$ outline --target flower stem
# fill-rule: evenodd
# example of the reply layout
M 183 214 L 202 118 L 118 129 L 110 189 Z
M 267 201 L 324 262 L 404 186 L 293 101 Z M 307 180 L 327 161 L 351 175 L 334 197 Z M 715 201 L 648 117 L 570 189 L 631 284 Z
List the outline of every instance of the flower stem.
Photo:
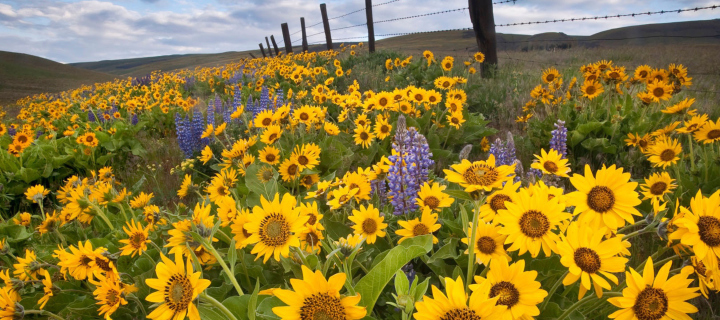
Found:
M 25 315 L 34 314 L 43 316 L 47 316 L 49 318 L 64 320 L 65 319 L 55 314 L 48 311 L 42 310 L 25 310 L 24 313 Z
M 206 239 L 202 245 L 211 252 L 221 266 L 223 270 L 226 274 L 235 288 L 239 295 L 243 295 L 244 294 L 234 275 L 229 268 L 223 259 L 220 255 L 212 245 Z
M 208 295 L 204 292 L 200 294 L 200 297 L 204 299 L 218 309 L 229 319 L 233 320 L 237 320 L 237 318 L 221 303 L 214 298 Z
M 471 228 L 477 228 L 479 215 L 480 202 L 483 200 L 476 200 L 474 203 L 474 210 L 473 214 L 472 227 L 470 225 L 466 226 L 466 233 L 469 237 L 468 247 L 468 264 L 465 287 L 466 292 L 470 291 L 469 290 L 469 286 L 472 282 L 474 273 L 475 259 L 475 252 L 476 232 Z
M 544 310 L 544 309 L 548 302 L 549 302 L 556 291 L 562 283 L 564 279 L 568 274 L 569 270 L 562 275 L 561 275 L 552 287 L 548 293 L 546 300 L 543 302 L 539 308 L 540 310 Z

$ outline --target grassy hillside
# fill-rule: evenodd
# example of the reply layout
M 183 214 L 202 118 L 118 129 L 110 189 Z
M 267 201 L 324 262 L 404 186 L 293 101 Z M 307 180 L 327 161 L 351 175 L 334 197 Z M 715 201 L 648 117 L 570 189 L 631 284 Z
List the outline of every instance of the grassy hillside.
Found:
M 99 82 L 104 82 L 113 80 L 115 76 L 108 74 L 80 68 L 25 54 L 0 51 L 0 105 L 6 105 L 11 104 L 23 97 L 44 92 L 58 92 L 75 88 L 84 85 L 89 85 Z

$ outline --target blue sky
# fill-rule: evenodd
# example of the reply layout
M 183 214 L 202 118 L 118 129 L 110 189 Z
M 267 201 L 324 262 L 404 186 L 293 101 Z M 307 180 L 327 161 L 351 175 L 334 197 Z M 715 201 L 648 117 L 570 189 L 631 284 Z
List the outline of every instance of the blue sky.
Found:
M 300 29 L 299 17 L 305 17 L 307 26 L 320 21 L 319 1 L 280 0 L 276 1 L 250 0 L 182 0 L 178 1 L 164 0 L 0 0 L 0 50 L 27 53 L 65 63 L 130 58 L 171 54 L 210 53 L 256 49 L 258 43 L 271 34 L 282 44 L 281 23 L 288 22 L 291 33 Z M 720 4 L 720 0 L 639 1 L 635 0 L 519 0 L 514 4 L 498 4 L 494 6 L 496 24 L 613 14 L 677 9 Z M 553 31 L 576 35 L 588 35 L 605 30 L 630 25 L 720 18 L 720 9 L 693 12 L 569 23 L 562 23 L 498 28 L 496 32 L 530 34 Z M 467 10 L 375 25 L 375 33 L 380 34 L 471 27 Z M 466 7 L 467 0 L 402 0 L 373 9 L 375 21 L 398 17 Z M 363 0 L 326 0 L 329 16 L 333 17 L 364 7 Z M 364 11 L 331 22 L 331 29 L 365 22 Z M 333 31 L 333 38 L 364 36 L 368 30 L 364 27 Z M 308 35 L 322 31 L 322 24 L 308 30 Z M 309 39 L 310 42 L 323 41 L 323 34 Z M 379 3 L 389 0 L 373 0 Z

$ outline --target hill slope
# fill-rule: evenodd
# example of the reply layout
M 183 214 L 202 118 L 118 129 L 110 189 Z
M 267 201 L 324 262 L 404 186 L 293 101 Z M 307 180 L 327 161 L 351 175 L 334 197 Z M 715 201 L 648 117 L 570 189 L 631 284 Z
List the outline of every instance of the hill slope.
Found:
M 21 98 L 39 93 L 50 92 L 58 92 L 76 88 L 82 85 L 91 85 L 95 83 L 114 80 L 115 76 L 99 72 L 88 70 L 30 55 L 10 52 L 0 51 L 0 105 L 11 104 Z

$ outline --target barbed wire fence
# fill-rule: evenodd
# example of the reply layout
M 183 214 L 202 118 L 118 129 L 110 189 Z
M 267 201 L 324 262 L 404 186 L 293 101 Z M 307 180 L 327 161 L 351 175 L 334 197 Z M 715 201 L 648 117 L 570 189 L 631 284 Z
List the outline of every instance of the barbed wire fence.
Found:
M 493 5 L 514 5 L 519 0 L 504 0 L 500 1 L 482 0 L 471 0 L 468 7 L 458 8 L 383 19 L 373 21 L 373 8 L 397 3 L 403 0 L 392 0 L 372 5 L 372 0 L 365 0 L 365 7 L 328 18 L 325 9 L 325 5 L 321 3 L 322 21 L 306 26 L 304 24 L 304 18 L 301 18 L 301 30 L 283 35 L 283 43 L 286 53 L 292 52 L 293 45 L 302 40 L 302 51 L 308 51 L 310 46 L 325 44 L 331 50 L 334 42 L 342 42 L 348 40 L 355 42 L 368 41 L 370 52 L 374 52 L 374 43 L 376 37 L 382 38 L 400 36 L 458 31 L 474 31 L 478 47 L 450 50 L 434 50 L 440 52 L 444 51 L 456 54 L 471 54 L 478 51 L 485 53 L 487 59 L 486 64 L 497 65 L 497 46 L 502 45 L 507 51 L 508 45 L 527 43 L 562 43 L 577 44 L 587 42 L 620 41 L 660 38 L 685 38 L 689 39 L 708 38 L 715 38 L 720 39 L 720 33 L 712 35 L 652 35 L 629 37 L 584 38 L 550 39 L 524 39 L 507 41 L 504 37 L 498 41 L 494 28 L 509 28 L 517 26 L 558 23 L 583 22 L 657 15 L 678 14 L 685 12 L 693 12 L 719 9 L 720 5 L 714 5 L 666 10 L 628 13 L 548 20 L 494 24 Z M 422 30 L 410 32 L 390 32 L 375 34 L 373 26 L 398 21 L 403 21 L 452 13 L 470 13 L 471 27 L 434 30 Z M 368 31 L 367 35 L 331 37 L 332 32 L 344 31 L 361 27 L 367 27 Z M 365 11 L 367 20 L 363 23 L 350 24 L 346 18 Z M 307 29 L 312 28 L 323 25 L 323 31 L 306 34 Z M 317 39 L 311 42 L 307 40 L 317 37 L 325 34 L 325 41 Z M 299 33 L 303 33 L 301 37 L 289 42 L 290 37 Z M 341 26 L 331 28 L 329 21 L 333 21 Z M 523 59 L 512 58 L 508 57 L 502 58 L 519 61 Z M 711 76 L 720 74 L 710 73 L 703 73 Z M 269 47 L 269 53 L 273 54 Z

